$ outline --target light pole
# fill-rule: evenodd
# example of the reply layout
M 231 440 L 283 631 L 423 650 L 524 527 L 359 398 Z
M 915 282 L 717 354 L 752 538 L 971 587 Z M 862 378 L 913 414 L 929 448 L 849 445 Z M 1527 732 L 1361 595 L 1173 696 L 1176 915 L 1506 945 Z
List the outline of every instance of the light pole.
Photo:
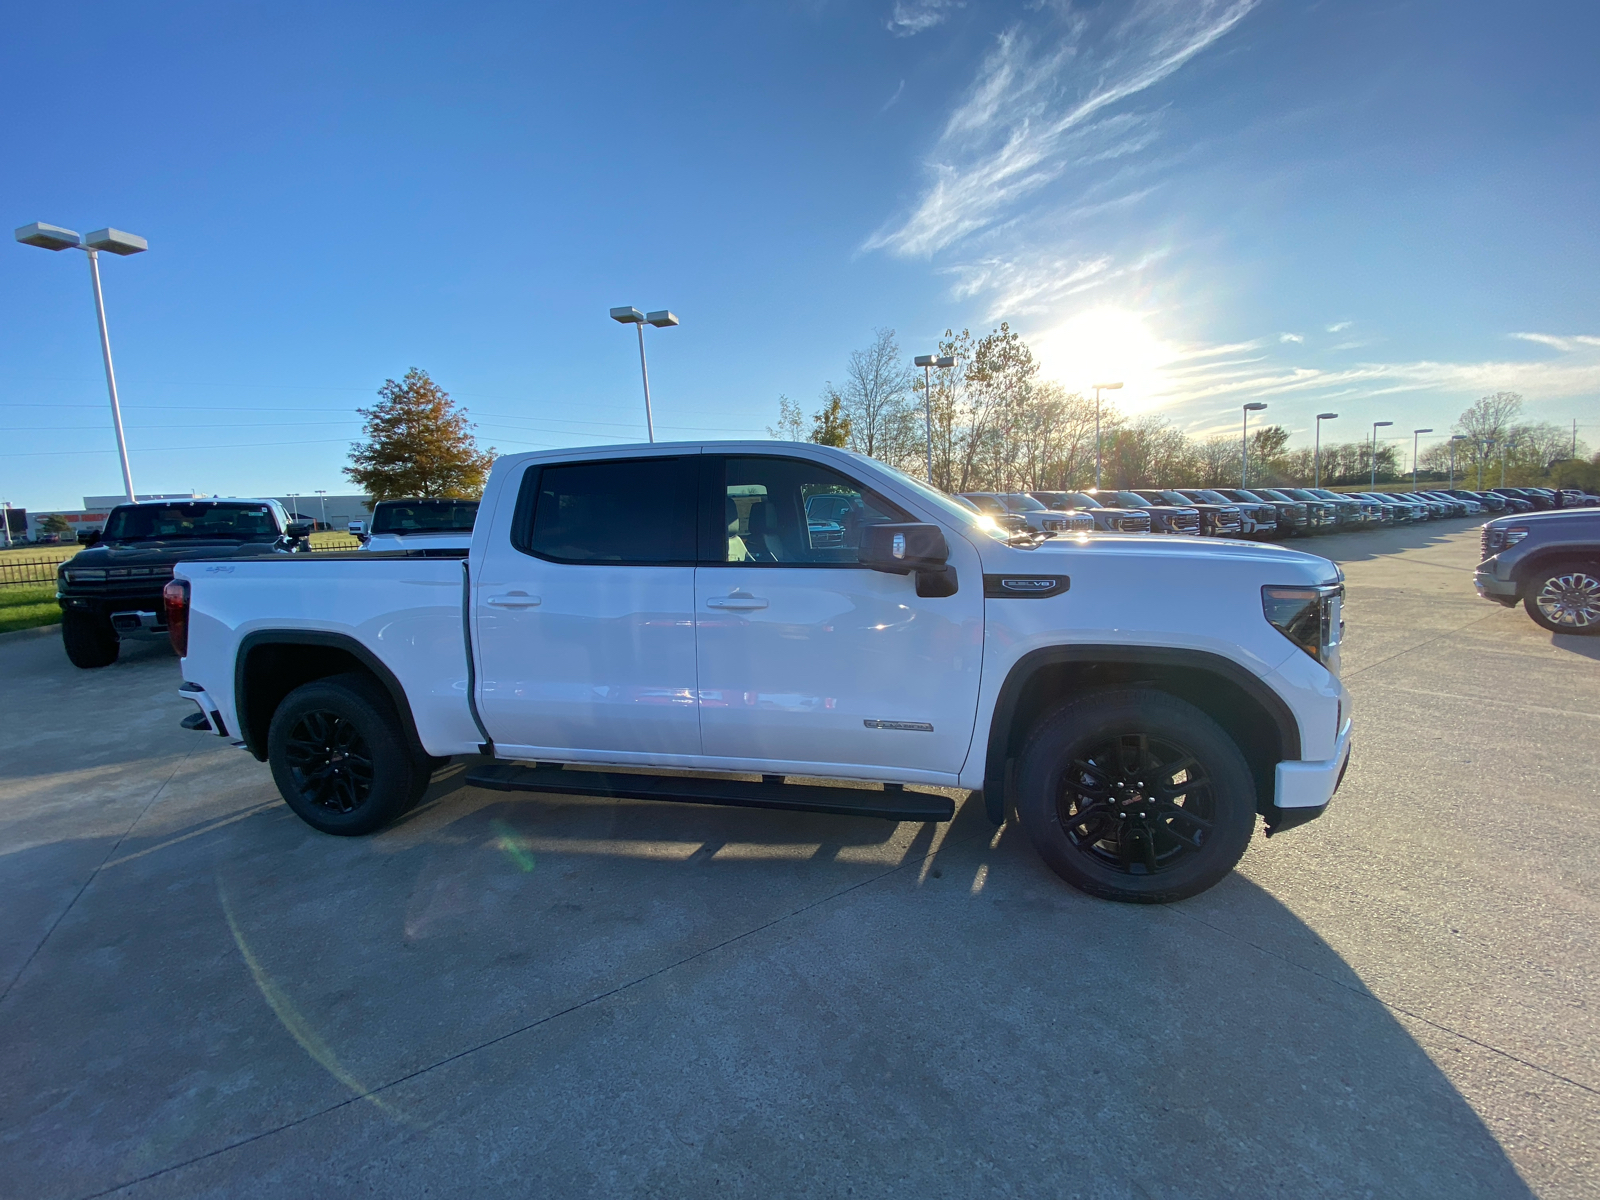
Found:
M 319 501 L 322 523 L 325 529 L 327 528 L 326 509 L 325 499 L 326 495 L 326 490 L 316 490 L 315 494 L 319 495 Z
M 1373 427 L 1371 447 L 1371 488 L 1375 491 L 1376 479 L 1376 441 L 1378 428 L 1392 426 L 1393 421 L 1379 421 L 1373 423 Z
M 1247 487 L 1248 460 L 1248 414 L 1252 411 L 1262 411 L 1268 407 L 1266 403 L 1256 402 L 1243 405 L 1243 414 L 1242 439 L 1241 443 L 1242 451 L 1241 488 Z
M 1455 478 L 1454 480 L 1455 465 L 1456 443 L 1463 441 L 1468 440 L 1467 435 L 1458 435 L 1451 436 L 1449 441 L 1450 463 L 1450 486 L 1449 490 L 1454 491 Z
M 1413 461 L 1413 491 L 1415 492 L 1418 487 L 1418 438 L 1421 433 L 1430 433 L 1434 431 L 1430 428 L 1414 430 Z
M 1339 418 L 1337 413 L 1323 413 L 1317 415 L 1315 419 L 1314 482 L 1315 487 L 1320 488 L 1320 425 L 1323 420 Z
M 653 422 L 645 350 L 642 330 L 645 323 L 661 328 L 680 325 L 678 318 L 669 310 L 659 310 L 645 314 L 630 306 L 609 309 L 611 318 L 619 323 L 636 325 L 638 333 L 647 425 L 648 440 L 654 443 Z
M 1096 463 L 1095 488 L 1098 492 L 1101 485 L 1102 458 L 1100 396 L 1101 390 L 1115 390 L 1120 389 L 1124 386 L 1122 382 L 1092 384 L 1095 392 L 1096 406 Z
M 946 369 L 955 366 L 955 358 L 950 356 L 922 355 L 914 357 L 914 364 L 923 367 L 925 372 L 925 424 L 927 473 L 928 483 L 933 487 L 933 455 L 931 425 L 931 369 L 936 368 Z
M 114 427 L 127 499 L 131 502 L 136 500 L 118 400 L 98 266 L 98 251 L 104 250 L 124 257 L 148 250 L 148 243 L 143 237 L 110 228 L 101 229 L 82 236 L 71 230 L 38 222 L 14 230 L 17 242 L 55 251 L 71 248 L 84 249 L 88 258 Z
M 1477 490 L 1483 490 L 1483 463 L 1488 451 L 1495 443 L 1494 439 L 1480 439 L 1478 444 L 1479 452 L 1477 466 Z

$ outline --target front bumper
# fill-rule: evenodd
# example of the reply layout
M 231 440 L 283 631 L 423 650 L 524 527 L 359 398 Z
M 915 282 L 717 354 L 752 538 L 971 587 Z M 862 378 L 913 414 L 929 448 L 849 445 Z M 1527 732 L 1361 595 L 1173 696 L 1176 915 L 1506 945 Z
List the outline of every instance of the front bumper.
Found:
M 1347 717 L 1337 739 L 1332 758 L 1319 761 L 1286 761 L 1278 763 L 1276 769 L 1274 807 L 1266 827 L 1267 836 L 1308 822 L 1323 814 L 1343 779 L 1351 751 L 1352 723 Z
M 1490 599 L 1509 607 L 1517 602 L 1517 583 L 1513 580 L 1503 580 L 1496 576 L 1492 562 L 1485 562 L 1474 573 L 1474 587 L 1481 598 Z

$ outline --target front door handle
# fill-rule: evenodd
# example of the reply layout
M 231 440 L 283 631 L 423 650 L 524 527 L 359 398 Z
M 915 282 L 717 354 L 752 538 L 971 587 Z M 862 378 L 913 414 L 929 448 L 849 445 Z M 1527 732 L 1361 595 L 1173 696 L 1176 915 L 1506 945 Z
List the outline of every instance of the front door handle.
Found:
M 487 597 L 485 603 L 491 606 L 516 609 L 536 607 L 541 604 L 541 598 L 537 596 L 531 596 L 524 592 L 512 592 L 504 595 Z
M 768 607 L 768 602 L 765 598 L 761 598 L 746 594 L 738 594 L 726 597 L 713 597 L 706 601 L 707 607 L 712 608 L 738 610 L 756 610 Z

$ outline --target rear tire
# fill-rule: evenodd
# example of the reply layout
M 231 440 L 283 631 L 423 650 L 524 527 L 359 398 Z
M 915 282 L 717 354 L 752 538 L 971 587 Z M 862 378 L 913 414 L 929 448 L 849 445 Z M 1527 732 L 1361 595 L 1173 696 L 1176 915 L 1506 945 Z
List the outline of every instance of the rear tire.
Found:
M 1241 858 L 1255 829 L 1256 797 L 1253 776 L 1237 746 L 1216 722 L 1191 704 L 1151 689 L 1110 689 L 1086 694 L 1045 715 L 1031 732 L 1018 763 L 1016 807 L 1021 826 L 1045 862 L 1064 880 L 1089 894 L 1121 902 L 1164 903 L 1199 894 L 1226 876 Z
M 430 761 L 412 753 L 402 724 L 387 693 L 367 675 L 351 673 L 314 681 L 292 691 L 273 714 L 268 733 L 268 761 L 281 795 L 299 817 L 318 831 L 341 836 L 359 836 L 374 832 L 396 820 L 420 800 L 431 778 Z
M 1539 570 L 1528 581 L 1523 601 L 1526 612 L 1535 623 L 1554 633 L 1589 635 L 1600 634 L 1600 564 L 1574 561 Z
M 114 664 L 118 659 L 120 648 L 119 640 L 108 619 L 90 614 L 67 611 L 62 616 L 62 635 L 65 652 L 71 663 L 81 669 L 97 669 Z

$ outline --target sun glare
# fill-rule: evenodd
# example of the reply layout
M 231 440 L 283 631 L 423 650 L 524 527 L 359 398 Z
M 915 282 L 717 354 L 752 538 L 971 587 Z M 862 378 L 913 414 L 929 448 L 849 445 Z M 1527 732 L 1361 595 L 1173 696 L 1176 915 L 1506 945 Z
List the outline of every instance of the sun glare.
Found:
M 1167 347 L 1152 333 L 1141 315 L 1116 308 L 1096 308 L 1076 315 L 1030 339 L 1043 376 L 1057 381 L 1070 390 L 1089 394 L 1094 383 L 1123 382 L 1124 388 L 1114 397 L 1118 406 L 1126 412 L 1142 412 L 1156 404 L 1160 393 L 1160 367 L 1172 357 Z

